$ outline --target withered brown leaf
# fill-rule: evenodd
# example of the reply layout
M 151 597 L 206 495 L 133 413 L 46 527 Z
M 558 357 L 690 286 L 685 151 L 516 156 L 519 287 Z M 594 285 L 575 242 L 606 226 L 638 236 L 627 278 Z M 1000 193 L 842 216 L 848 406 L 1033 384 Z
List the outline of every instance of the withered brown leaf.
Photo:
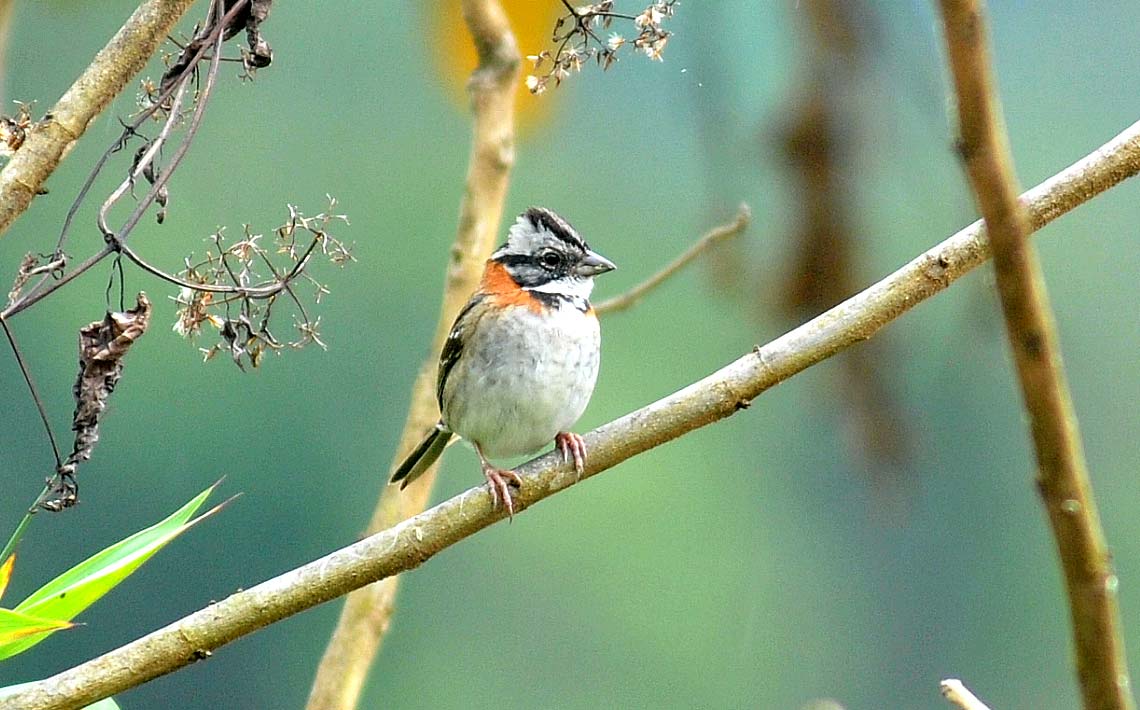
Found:
M 122 376 L 123 366 L 122 359 L 134 343 L 146 332 L 151 317 L 151 303 L 144 291 L 138 293 L 136 308 L 122 312 L 108 312 L 102 320 L 91 323 L 79 330 L 79 372 L 73 390 L 76 403 L 72 426 L 75 436 L 72 452 L 57 471 L 51 482 L 52 489 L 42 504 L 45 509 L 56 511 L 74 505 L 78 500 L 77 495 L 78 489 L 74 479 L 79 463 L 90 459 L 99 437 L 99 424 L 111 394 Z

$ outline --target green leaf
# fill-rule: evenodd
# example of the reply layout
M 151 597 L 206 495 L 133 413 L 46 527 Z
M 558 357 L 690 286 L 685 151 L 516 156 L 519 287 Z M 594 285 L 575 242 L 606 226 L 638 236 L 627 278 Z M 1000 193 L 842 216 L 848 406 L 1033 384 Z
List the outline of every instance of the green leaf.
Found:
M 0 609 L 0 657 L 5 657 L 4 652 L 7 647 L 29 640 L 34 636 L 38 640 L 55 631 L 72 627 L 70 622 L 61 620 L 38 617 L 5 609 Z
M 191 519 L 218 484 L 214 484 L 162 521 L 107 548 L 65 572 L 39 589 L 15 607 L 14 612 L 53 620 L 68 621 L 108 592 L 137 569 L 160 549 L 191 526 L 211 515 L 223 506 L 218 506 L 195 519 Z M 21 652 L 43 640 L 47 633 L 28 638 L 0 647 L 0 661 Z

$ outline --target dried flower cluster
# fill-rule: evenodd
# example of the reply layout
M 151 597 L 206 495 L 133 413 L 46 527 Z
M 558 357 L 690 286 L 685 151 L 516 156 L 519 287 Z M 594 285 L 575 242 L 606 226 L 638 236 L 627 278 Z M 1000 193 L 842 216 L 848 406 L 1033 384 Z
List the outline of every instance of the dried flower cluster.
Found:
M 276 232 L 276 245 L 259 247 L 260 236 L 246 230 L 243 240 L 230 245 L 221 231 L 211 238 L 212 247 L 202 263 L 187 261 L 181 277 L 145 262 L 129 238 L 155 204 L 159 225 L 166 221 L 171 180 L 198 132 L 223 62 L 241 63 L 244 80 L 273 61 L 273 51 L 262 32 L 274 0 L 210 0 L 206 15 L 184 42 L 170 41 L 179 48 L 164 58 L 167 66 L 158 80 L 144 79 L 135 115 L 121 122 L 122 130 L 95 164 L 68 210 L 54 248 L 49 253 L 29 253 L 21 261 L 5 303 L 0 301 L 0 325 L 39 412 L 56 461 L 56 470 L 36 505 L 57 511 L 77 503 L 76 470 L 91 455 L 110 394 L 121 376 L 123 353 L 146 329 L 151 312 L 150 302 L 140 293 L 136 309 L 113 311 L 81 330 L 80 373 L 75 386 L 74 447 L 66 459 L 61 456 L 46 409 L 6 320 L 29 308 L 101 263 L 115 263 L 106 293 L 110 302 L 114 276 L 118 276 L 120 303 L 123 298 L 123 263 L 128 260 L 145 272 L 184 289 L 176 299 L 180 315 L 175 330 L 191 337 L 207 324 L 219 332 L 218 344 L 204 351 L 208 357 L 225 348 L 240 367 L 246 361 L 256 366 L 265 350 L 320 343 L 316 322 L 310 319 L 296 289 L 307 281 L 316 286 L 318 299 L 328 290 L 305 271 L 313 255 L 322 254 L 338 265 L 353 260 L 348 248 L 326 231 L 331 222 L 347 220 L 331 211 L 310 218 L 290 207 L 289 220 Z M 103 247 L 71 268 L 67 247 L 68 236 L 82 205 L 115 155 L 134 148 L 129 168 L 97 210 L 96 221 Z M 20 150 L 33 123 L 29 105 L 20 104 L 14 117 L 0 116 L 0 159 Z M 287 296 L 296 317 L 298 336 L 284 344 L 269 332 L 271 309 L 279 296 Z M 224 55 L 225 41 L 244 33 L 247 46 L 237 57 Z M 133 202 L 121 222 L 114 219 L 122 202 Z
M 673 15 L 677 0 L 661 0 L 648 5 L 638 16 L 613 12 L 614 0 L 608 0 L 575 8 L 563 0 L 568 13 L 559 17 L 555 25 L 552 38 L 557 47 L 553 53 L 547 50 L 528 56 L 536 73 L 526 76 L 526 85 L 532 94 L 539 95 L 547 89 L 551 80 L 558 85 L 592 59 L 605 71 L 617 60 L 619 49 L 630 44 L 651 59 L 662 62 L 662 53 L 672 33 L 662 27 L 662 22 Z M 631 21 L 637 34 L 631 39 L 615 32 L 603 40 L 596 30 L 609 30 L 615 19 Z M 543 67 L 548 68 L 544 74 L 538 73 Z
M 304 305 L 295 281 L 302 280 L 313 286 L 313 300 L 318 304 L 329 289 L 311 275 L 306 268 L 314 254 L 320 253 L 332 264 L 342 266 L 354 260 L 349 247 L 328 232 L 331 222 L 348 222 L 346 215 L 333 213 L 337 202 L 330 197 L 328 211 L 307 217 L 290 204 L 288 221 L 277 229 L 271 242 L 263 244 L 264 235 L 252 233 L 247 225 L 241 240 L 229 243 L 222 229 L 207 238 L 212 245 L 200 262 L 185 259 L 185 268 L 172 279 L 182 286 L 179 295 L 173 298 L 178 307 L 174 331 L 189 338 L 199 335 L 207 325 L 218 332 L 218 342 L 201 350 L 206 361 L 224 350 L 242 370 L 246 362 L 257 368 L 266 351 L 279 351 L 284 348 L 300 348 L 310 343 L 325 347 L 319 336 L 319 318 L 311 319 Z M 282 342 L 270 331 L 270 323 L 275 303 L 282 294 L 295 306 L 294 325 L 297 335 L 291 340 Z

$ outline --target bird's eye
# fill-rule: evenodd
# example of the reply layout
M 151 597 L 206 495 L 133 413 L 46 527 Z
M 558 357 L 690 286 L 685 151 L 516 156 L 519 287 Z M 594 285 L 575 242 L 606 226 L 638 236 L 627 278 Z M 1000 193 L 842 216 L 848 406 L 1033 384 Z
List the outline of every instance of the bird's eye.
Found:
M 551 251 L 543 252 L 539 257 L 540 263 L 545 267 L 549 269 L 553 269 L 558 267 L 561 264 L 562 260 L 561 256 L 557 252 Z

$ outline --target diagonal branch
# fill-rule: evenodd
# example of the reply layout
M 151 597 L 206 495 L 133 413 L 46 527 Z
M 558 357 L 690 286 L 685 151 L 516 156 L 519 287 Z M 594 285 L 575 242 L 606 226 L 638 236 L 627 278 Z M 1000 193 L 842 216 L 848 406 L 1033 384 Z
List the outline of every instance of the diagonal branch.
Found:
M 84 72 L 50 110 L 44 120 L 34 126 L 24 143 L 0 173 L 0 235 L 7 231 L 13 221 L 25 211 L 36 195 L 40 193 L 46 180 L 95 118 L 145 65 L 156 49 L 194 0 L 149 0 L 140 6 L 95 58 Z
M 633 306 L 642 298 L 681 270 L 708 249 L 723 241 L 742 233 L 751 222 L 751 211 L 747 204 L 741 204 L 733 221 L 713 228 L 707 232 L 695 243 L 679 256 L 648 279 L 624 293 L 596 304 L 595 309 L 599 315 L 622 311 Z
M 506 517 L 502 508 L 493 508 L 488 490 L 481 486 L 467 491 L 390 528 L 242 592 L 237 593 L 109 653 L 0 698 L 0 710 L 54 710 L 78 708 L 210 656 L 215 649 L 270 624 L 364 586 L 417 567 L 443 549 Z M 585 437 L 591 454 L 583 478 L 591 477 L 635 455 L 737 412 L 766 390 L 838 352 L 866 340 L 889 323 L 987 260 L 989 253 L 985 230 L 980 219 L 852 298 L 686 388 L 597 429 Z M 1140 125 L 1138 121 L 1097 151 L 1022 196 L 1034 230 L 1140 171 Z M 552 452 L 526 463 L 517 470 L 523 477 L 517 511 L 575 484 L 575 473 Z
M 1035 448 L 1038 467 L 1038 486 L 1050 521 L 1066 583 L 1076 653 L 1077 675 L 1086 710 L 1128 709 L 1133 707 L 1116 595 L 1116 579 L 1091 488 L 1075 414 L 1062 364 L 1055 324 L 1039 260 L 1028 238 L 1031 225 L 1017 197 L 1018 189 L 993 72 L 982 0 L 941 0 L 949 62 L 958 101 L 960 148 L 968 176 L 989 232 L 993 250 L 997 286 Z
M 435 377 L 438 357 L 455 317 L 476 287 L 484 264 L 495 244 L 514 158 L 514 94 L 520 61 L 518 48 L 505 13 L 497 0 L 463 0 L 463 12 L 480 60 L 468 83 L 473 117 L 473 137 L 464 197 L 461 203 L 457 235 L 451 250 L 446 275 L 442 308 L 431 350 L 414 383 L 409 411 L 393 465 L 393 469 L 436 422 L 439 415 L 435 395 Z M 356 706 L 365 678 L 390 622 L 399 580 L 393 577 L 349 596 L 319 666 L 307 705 L 308 710 L 350 710 Z M 383 488 L 366 533 L 379 532 L 425 509 L 438 467 L 433 467 L 403 491 L 391 486 Z

